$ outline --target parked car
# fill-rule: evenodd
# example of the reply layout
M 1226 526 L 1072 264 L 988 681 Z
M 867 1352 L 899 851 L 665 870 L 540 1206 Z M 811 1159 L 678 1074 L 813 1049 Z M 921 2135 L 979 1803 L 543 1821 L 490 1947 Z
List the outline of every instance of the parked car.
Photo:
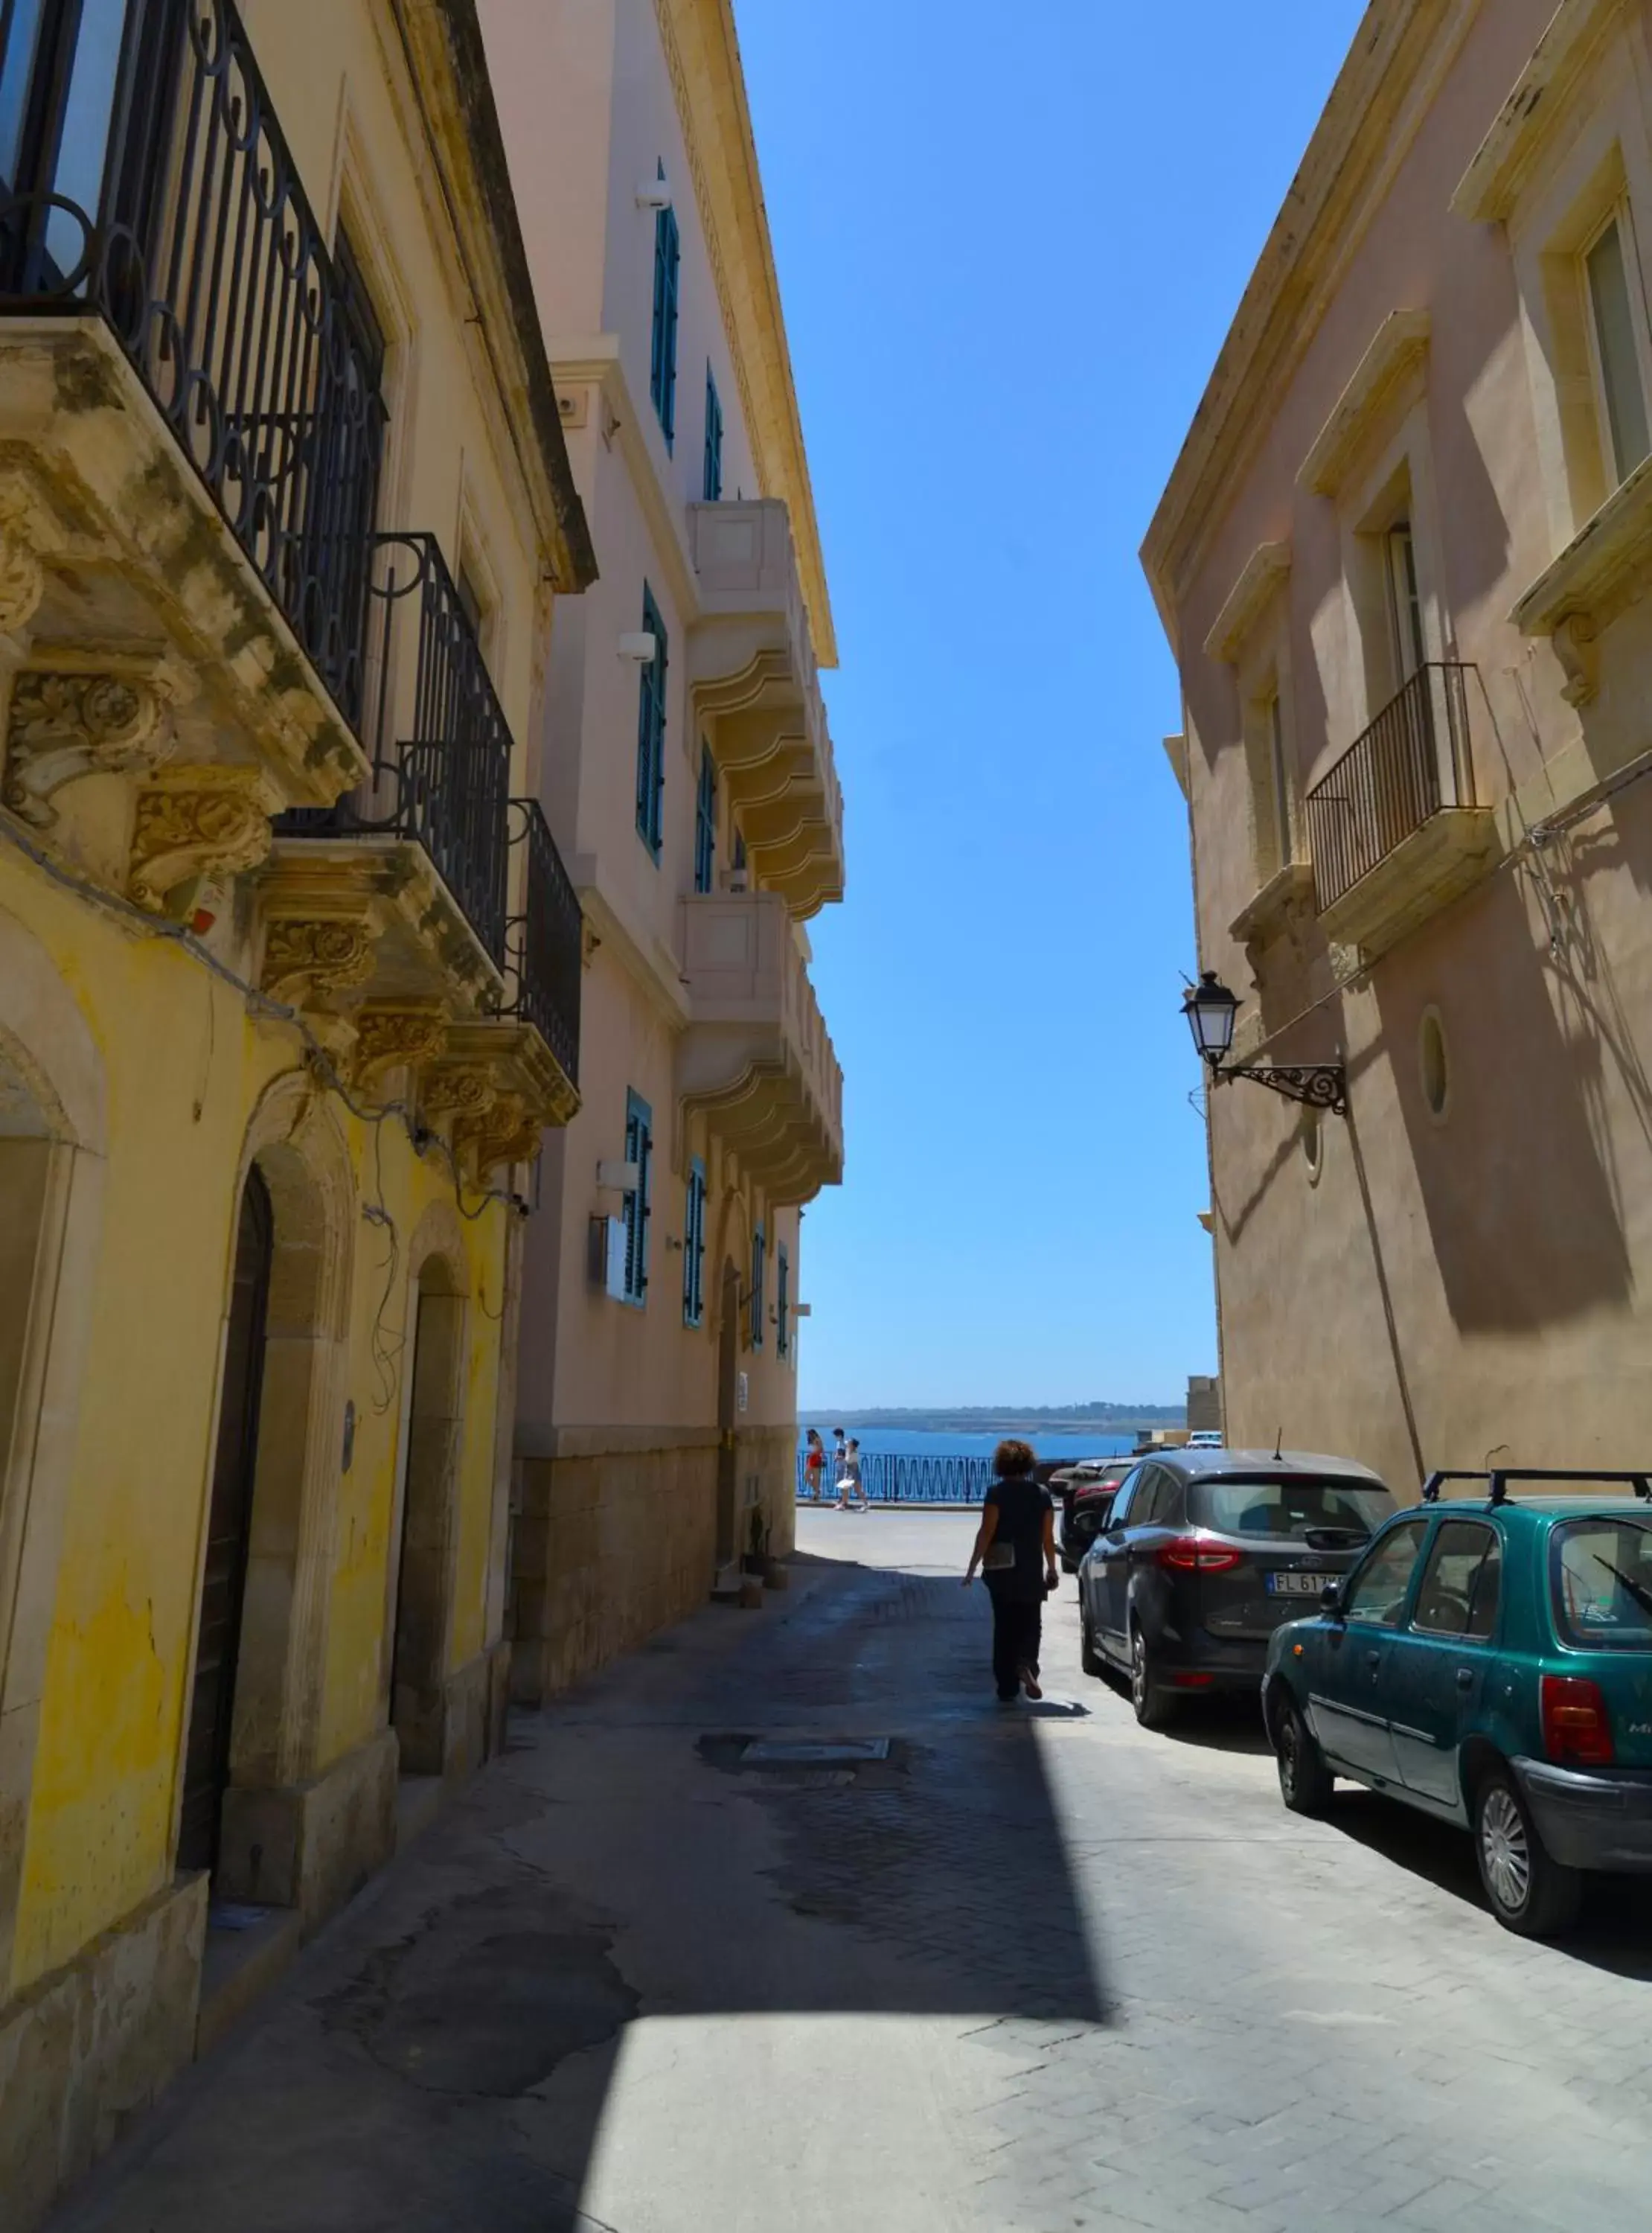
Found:
M 1221 1449 L 1224 1445 L 1224 1436 L 1219 1430 L 1201 1429 L 1191 1431 L 1188 1436 L 1187 1447 L 1191 1449 Z
M 1652 1873 L 1652 1517 L 1648 1475 L 1501 1472 L 1431 1476 L 1421 1507 L 1390 1522 L 1350 1576 L 1327 1588 L 1320 1611 L 1279 1629 L 1270 1650 L 1263 1700 L 1285 1806 L 1302 1813 L 1323 1812 L 1340 1774 L 1473 1832 L 1482 1885 L 1497 1920 L 1524 1936 L 1552 1936 L 1576 1914 L 1584 1870 Z M 1576 1492 L 1510 1500 L 1510 1485 L 1524 1482 Z M 1444 1500 L 1441 1487 L 1460 1480 L 1481 1483 L 1486 1494 Z
M 1063 1482 L 1059 1532 L 1060 1553 L 1063 1570 L 1074 1573 L 1096 1536 L 1108 1526 L 1119 1487 L 1136 1461 L 1128 1456 L 1105 1461 L 1090 1461 L 1071 1470 L 1071 1477 Z
M 1396 1507 L 1381 1478 L 1349 1459 L 1293 1453 L 1216 1450 L 1186 1447 L 1161 1451 L 1135 1465 L 1120 1487 L 1108 1523 L 1082 1560 L 1079 1575 L 1083 1662 L 1087 1672 L 1102 1675 L 1111 1666 L 1128 1673 L 1135 1714 L 1145 1727 L 1163 1727 L 1187 1695 L 1259 1688 L 1273 1631 L 1304 1603 L 1317 1604 L 1327 1582 L 1348 1571 Z

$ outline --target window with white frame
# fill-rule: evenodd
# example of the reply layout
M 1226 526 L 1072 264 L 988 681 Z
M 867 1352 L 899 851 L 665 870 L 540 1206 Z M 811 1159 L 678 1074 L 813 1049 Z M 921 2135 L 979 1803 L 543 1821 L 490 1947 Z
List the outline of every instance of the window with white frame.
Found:
M 1633 278 L 1634 238 L 1627 200 L 1620 201 L 1582 251 L 1580 266 L 1603 461 L 1610 486 L 1619 485 L 1646 458 L 1652 447 L 1642 368 L 1642 339 L 1636 328 L 1644 325 L 1638 288 Z

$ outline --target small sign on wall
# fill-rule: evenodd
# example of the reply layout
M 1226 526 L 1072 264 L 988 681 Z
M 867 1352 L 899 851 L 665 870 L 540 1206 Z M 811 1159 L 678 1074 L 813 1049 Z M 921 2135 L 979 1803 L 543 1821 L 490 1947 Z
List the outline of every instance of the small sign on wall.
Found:
M 737 1410 L 743 1414 L 747 1411 L 749 1395 L 749 1377 L 746 1371 L 741 1370 L 737 1376 Z

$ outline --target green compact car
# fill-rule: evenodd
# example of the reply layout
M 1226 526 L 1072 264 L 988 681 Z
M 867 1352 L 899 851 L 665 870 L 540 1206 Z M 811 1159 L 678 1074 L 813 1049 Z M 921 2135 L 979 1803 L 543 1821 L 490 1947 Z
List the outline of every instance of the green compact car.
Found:
M 1283 1624 L 1272 1637 L 1264 1675 L 1263 1705 L 1285 1807 L 1309 1815 L 1324 1811 L 1341 1775 L 1473 1831 L 1481 1882 L 1498 1920 L 1525 1936 L 1553 1936 L 1575 1916 L 1585 1871 L 1652 1872 L 1652 1488 L 1647 1475 L 1512 1471 L 1431 1475 L 1419 1507 L 1390 1520 L 1350 1572 L 1325 1587 L 1318 1615 Z M 1473 1481 L 1483 1493 L 1441 1496 L 1447 1484 Z

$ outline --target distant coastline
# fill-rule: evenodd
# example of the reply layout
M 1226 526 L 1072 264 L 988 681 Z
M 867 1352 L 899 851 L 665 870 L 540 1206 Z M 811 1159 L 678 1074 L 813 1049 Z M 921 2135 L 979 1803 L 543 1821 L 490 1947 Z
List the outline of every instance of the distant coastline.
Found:
M 1185 1407 L 1099 1403 L 1053 1407 L 961 1407 L 811 1409 L 799 1412 L 799 1425 L 825 1428 L 840 1422 L 859 1428 L 881 1428 L 938 1435 L 1093 1434 L 1133 1434 L 1152 1429 L 1185 1427 Z

